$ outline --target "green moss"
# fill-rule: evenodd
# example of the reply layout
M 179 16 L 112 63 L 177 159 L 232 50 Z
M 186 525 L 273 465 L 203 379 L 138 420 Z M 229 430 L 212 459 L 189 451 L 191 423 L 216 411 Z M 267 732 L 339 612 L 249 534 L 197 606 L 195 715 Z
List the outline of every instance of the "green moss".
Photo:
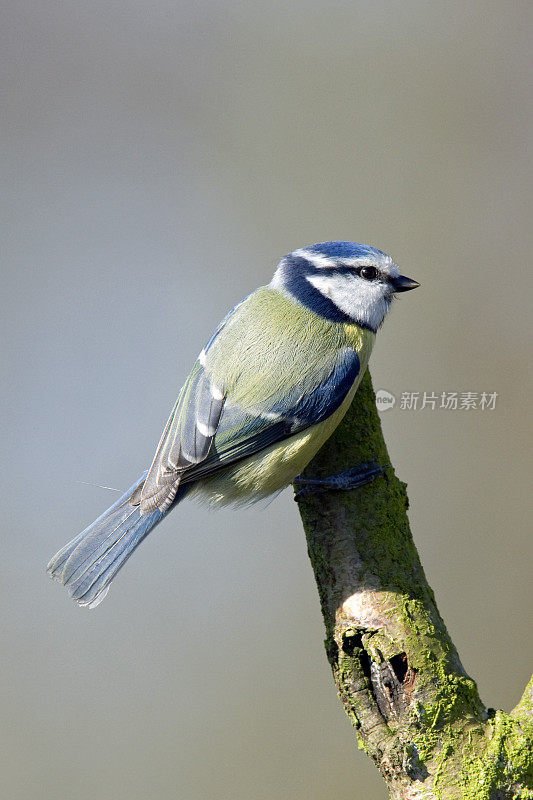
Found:
M 533 723 L 533 676 L 532 676 L 526 688 L 520 701 L 516 707 L 511 713 L 512 716 L 522 721 L 529 726 Z
M 484 727 L 484 738 L 476 744 L 471 737 L 463 749 L 461 784 L 464 788 L 466 800 L 492 800 L 495 786 L 510 793 L 508 796 L 520 800 L 533 800 L 533 731 L 524 728 L 508 714 L 502 711 L 497 711 L 492 719 L 488 721 Z M 520 788 L 512 789 L 513 785 Z

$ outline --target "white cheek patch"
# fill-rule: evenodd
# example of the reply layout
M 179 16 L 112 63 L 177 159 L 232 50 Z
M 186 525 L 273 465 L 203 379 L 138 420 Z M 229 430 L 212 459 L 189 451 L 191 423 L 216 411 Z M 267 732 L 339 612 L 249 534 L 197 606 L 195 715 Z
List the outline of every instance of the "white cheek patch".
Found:
M 316 275 L 311 275 L 306 277 L 306 280 L 324 296 L 332 300 L 333 289 L 334 291 L 333 280 L 330 276 Z
M 356 275 L 323 275 L 317 274 L 307 276 L 306 280 L 325 297 L 331 300 L 336 307 L 354 320 L 375 330 L 379 328 L 390 306 L 390 301 L 386 287 L 381 283 L 367 281 Z
M 332 300 L 332 302 L 348 314 L 347 305 L 353 308 L 354 296 L 358 289 L 356 282 L 359 280 L 352 276 L 340 275 L 309 275 L 305 279 L 324 296 Z

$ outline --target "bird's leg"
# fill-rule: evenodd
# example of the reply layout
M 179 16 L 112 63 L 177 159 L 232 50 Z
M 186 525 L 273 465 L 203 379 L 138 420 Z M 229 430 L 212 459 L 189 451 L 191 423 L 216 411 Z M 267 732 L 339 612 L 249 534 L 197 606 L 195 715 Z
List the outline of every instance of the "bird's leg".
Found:
M 371 481 L 383 474 L 388 465 L 380 466 L 376 461 L 363 463 L 340 473 L 322 478 L 311 478 L 299 476 L 295 478 L 293 483 L 298 487 L 302 487 L 296 493 L 294 498 L 297 502 L 305 493 L 328 491 L 344 491 L 358 488 Z

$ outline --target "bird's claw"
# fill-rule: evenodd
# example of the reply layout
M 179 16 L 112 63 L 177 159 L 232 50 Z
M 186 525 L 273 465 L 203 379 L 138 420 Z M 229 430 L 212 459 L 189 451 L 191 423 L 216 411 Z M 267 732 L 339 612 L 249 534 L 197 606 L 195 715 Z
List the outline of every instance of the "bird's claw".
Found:
M 304 495 L 308 493 L 328 491 L 346 491 L 358 488 L 370 482 L 384 473 L 385 469 L 391 465 L 380 465 L 374 461 L 364 463 L 337 474 L 321 478 L 312 478 L 300 476 L 295 477 L 293 484 L 297 487 L 301 487 L 296 493 L 294 498 L 297 502 Z

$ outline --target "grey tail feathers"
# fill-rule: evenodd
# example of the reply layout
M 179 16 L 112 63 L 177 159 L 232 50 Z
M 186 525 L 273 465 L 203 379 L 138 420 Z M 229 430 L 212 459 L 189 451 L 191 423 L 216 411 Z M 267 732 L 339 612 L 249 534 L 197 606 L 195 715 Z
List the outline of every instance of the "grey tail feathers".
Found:
M 136 482 L 119 500 L 83 531 L 65 546 L 52 558 L 47 567 L 47 571 L 52 578 L 65 585 L 70 595 L 78 605 L 93 608 L 103 600 L 107 593 L 111 582 L 133 552 L 166 513 L 158 508 L 142 516 L 139 506 L 132 506 L 129 502 L 134 492 L 146 479 L 146 472 Z

